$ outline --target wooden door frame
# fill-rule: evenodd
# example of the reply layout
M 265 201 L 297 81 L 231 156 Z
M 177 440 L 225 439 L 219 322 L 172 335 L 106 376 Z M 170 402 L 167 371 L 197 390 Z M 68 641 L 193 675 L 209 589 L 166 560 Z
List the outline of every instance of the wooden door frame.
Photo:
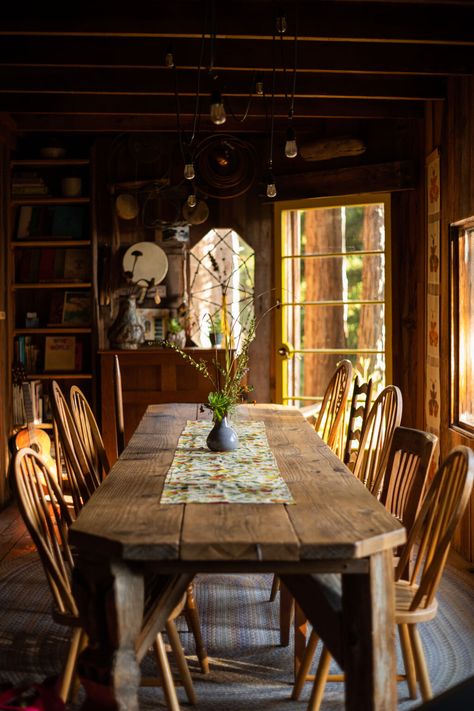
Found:
M 385 249 L 385 315 L 386 337 L 385 351 L 386 357 L 386 383 L 391 383 L 393 371 L 392 362 L 392 300 L 391 255 L 392 245 L 391 222 L 391 194 L 386 192 L 367 193 L 276 202 L 274 206 L 274 223 L 275 229 L 274 252 L 274 261 L 275 267 L 274 280 L 276 297 L 282 301 L 282 284 L 283 280 L 282 269 L 283 236 L 282 221 L 282 213 L 287 210 L 301 210 L 315 208 L 362 205 L 378 203 L 384 203 Z M 283 342 L 283 319 L 281 311 L 276 310 L 274 322 L 275 346 L 273 356 L 275 379 L 275 402 L 281 403 L 285 385 L 285 378 L 284 369 L 278 359 L 277 350 Z

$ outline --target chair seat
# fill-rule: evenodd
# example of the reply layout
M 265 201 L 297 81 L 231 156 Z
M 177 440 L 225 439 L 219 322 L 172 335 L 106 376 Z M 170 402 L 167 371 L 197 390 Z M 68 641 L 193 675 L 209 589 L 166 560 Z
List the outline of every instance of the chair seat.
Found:
M 418 605 L 416 610 L 409 610 L 412 602 L 418 590 L 418 585 L 412 584 L 404 580 L 400 580 L 395 583 L 395 616 L 397 624 L 415 624 L 419 622 L 424 622 L 433 619 L 437 613 L 438 605 L 436 598 L 425 608 L 426 600 L 425 596 Z

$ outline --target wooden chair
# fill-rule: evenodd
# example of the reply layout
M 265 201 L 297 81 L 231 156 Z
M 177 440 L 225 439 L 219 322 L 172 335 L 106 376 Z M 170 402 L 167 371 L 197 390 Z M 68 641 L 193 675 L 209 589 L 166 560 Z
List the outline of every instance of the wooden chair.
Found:
M 395 621 L 398 627 L 405 672 L 401 679 L 406 679 L 411 699 L 417 698 L 417 684 L 419 684 L 423 701 L 430 699 L 432 694 L 428 671 L 417 624 L 434 618 L 437 611 L 436 593 L 444 569 L 454 532 L 467 506 L 474 484 L 474 453 L 464 445 L 454 448 L 439 468 L 430 486 L 421 508 L 409 533 L 407 542 L 403 548 L 395 572 Z M 323 646 L 307 711 L 319 711 L 327 679 L 342 680 L 344 675 L 329 675 L 331 656 L 327 649 Z M 318 640 L 316 633 L 311 636 L 293 691 L 292 698 L 297 699 L 308 673 Z M 332 591 L 341 594 L 340 576 L 330 576 L 337 579 Z M 414 562 L 407 578 L 406 573 L 413 558 Z M 436 443 L 431 441 L 432 449 Z
M 436 435 L 424 431 L 402 427 L 397 427 L 394 432 L 387 462 L 386 472 L 381 493 L 379 499 L 388 511 L 401 520 L 408 532 L 411 531 L 423 498 L 423 494 L 433 455 L 438 439 Z
M 87 457 L 91 466 L 99 475 L 101 482 L 110 471 L 110 466 L 107 455 L 99 428 L 93 412 L 84 394 L 78 386 L 72 385 L 69 395 L 71 411 Z
M 57 459 L 58 463 L 63 459 L 72 499 L 75 515 L 77 516 L 82 507 L 100 484 L 101 478 L 99 473 L 95 468 L 86 453 L 85 446 L 65 397 L 57 382 L 53 380 L 50 387 L 53 421 L 55 432 L 55 442 L 57 442 Z
M 397 386 L 387 385 L 379 394 L 371 407 L 364 426 L 358 454 L 353 469 L 354 475 L 362 481 L 369 490 L 376 496 L 380 493 L 386 468 L 388 455 L 394 431 L 400 424 L 402 413 L 403 405 L 401 392 Z
M 352 395 L 345 441 L 343 451 L 343 460 L 347 467 L 352 471 L 357 457 L 361 441 L 363 428 L 368 414 L 370 410 L 372 391 L 372 378 L 365 382 L 359 382 L 359 376 L 356 375 L 353 382 L 353 386 Z
M 117 455 L 120 456 L 125 447 L 124 421 L 123 398 L 122 383 L 120 365 L 118 356 L 114 354 L 113 380 L 114 386 L 114 402 L 115 414 L 116 436 Z
M 338 442 L 338 434 L 343 421 L 344 412 L 350 389 L 352 374 L 352 363 L 348 360 L 342 360 L 338 365 L 329 382 L 324 395 L 322 403 L 316 418 L 315 426 L 315 430 L 330 447 L 334 448 Z
M 70 693 L 78 656 L 85 644 L 86 636 L 80 625 L 78 610 L 71 589 L 71 575 L 74 564 L 68 542 L 68 529 L 72 522 L 71 516 L 63 495 L 44 458 L 29 448 L 24 448 L 17 453 L 14 466 L 19 508 L 27 528 L 38 551 L 54 601 L 53 618 L 56 622 L 71 627 L 73 631 L 59 690 L 60 697 L 66 703 Z M 170 615 L 166 625 L 167 634 L 189 702 L 194 704 L 196 699 L 190 674 L 174 621 L 184 606 L 184 600 Z M 155 655 L 168 709 L 172 711 L 179 711 L 179 704 L 161 633 L 156 636 L 154 644 Z M 146 655 L 147 648 L 137 650 L 139 661 Z M 145 685 L 157 685 L 157 680 L 149 681 Z

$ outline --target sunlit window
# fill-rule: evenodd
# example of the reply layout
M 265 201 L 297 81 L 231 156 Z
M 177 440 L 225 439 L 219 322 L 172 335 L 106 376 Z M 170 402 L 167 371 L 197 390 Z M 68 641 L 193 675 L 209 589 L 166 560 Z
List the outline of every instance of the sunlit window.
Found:
M 231 229 L 217 228 L 209 231 L 189 252 L 187 291 L 191 317 L 190 330 L 192 341 L 197 345 L 206 348 L 215 344 L 213 336 L 214 329 L 224 336 L 227 332 L 234 342 L 230 344 L 238 349 L 240 333 L 253 315 L 255 257 L 252 249 L 241 236 Z
M 287 356 L 281 361 L 281 402 L 301 406 L 319 401 L 338 362 L 344 358 L 349 359 L 362 382 L 372 378 L 375 396 L 387 383 L 387 338 L 388 314 L 387 259 L 388 241 L 386 232 L 388 199 L 380 195 L 380 200 L 366 201 L 362 198 L 327 205 L 319 201 L 314 204 L 281 209 L 281 349 Z
M 474 433 L 474 217 L 455 225 L 452 232 L 451 268 L 452 323 L 451 358 L 452 420 L 454 424 Z

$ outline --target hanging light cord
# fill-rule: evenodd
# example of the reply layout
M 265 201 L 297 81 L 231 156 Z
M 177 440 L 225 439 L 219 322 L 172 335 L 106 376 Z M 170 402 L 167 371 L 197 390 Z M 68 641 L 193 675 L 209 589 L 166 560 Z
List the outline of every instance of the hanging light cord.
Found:
M 272 74 L 272 91 L 271 104 L 270 127 L 270 136 L 269 159 L 269 169 L 272 170 L 273 160 L 273 148 L 274 126 L 274 101 L 275 97 L 276 77 L 276 60 L 275 53 L 276 55 L 275 46 L 276 40 L 275 29 L 273 33 L 272 48 L 272 57 L 273 61 Z
M 284 79 L 284 83 L 285 99 L 289 107 L 288 116 L 290 120 L 293 118 L 294 108 L 294 103 L 296 87 L 297 63 L 297 50 L 298 30 L 299 8 L 299 3 L 297 1 L 295 11 L 295 31 L 293 43 L 293 67 L 292 86 L 290 96 L 287 87 L 288 82 L 287 79 L 287 69 L 285 59 L 283 33 L 280 34 L 280 41 L 281 57 Z
M 255 69 L 252 74 L 251 86 L 250 91 L 248 97 L 247 104 L 246 108 L 244 112 L 240 117 L 235 114 L 233 110 L 228 96 L 226 98 L 227 105 L 230 113 L 234 120 L 240 123 L 242 123 L 247 119 L 252 101 L 253 95 L 254 94 L 253 90 L 255 85 L 256 75 Z

